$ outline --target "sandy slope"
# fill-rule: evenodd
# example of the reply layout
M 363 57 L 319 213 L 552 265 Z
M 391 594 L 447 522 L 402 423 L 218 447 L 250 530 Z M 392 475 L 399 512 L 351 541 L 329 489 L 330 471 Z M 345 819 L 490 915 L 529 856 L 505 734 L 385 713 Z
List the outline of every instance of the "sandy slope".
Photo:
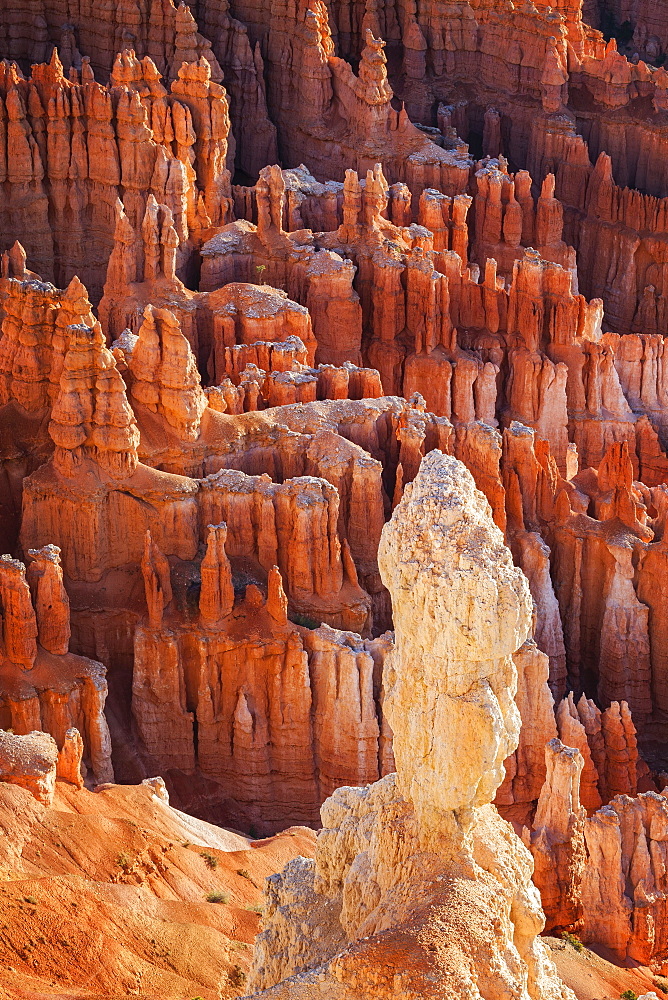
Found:
M 607 954 L 604 949 L 591 950 L 585 947 L 581 953 L 563 941 L 547 936 L 545 940 L 550 949 L 550 956 L 557 966 L 561 978 L 575 993 L 579 1000 L 618 1000 L 622 992 L 631 989 L 639 996 L 654 990 L 660 999 L 665 994 L 653 983 L 654 975 L 648 967 L 629 965 L 625 968 L 615 962 L 612 955 Z
M 108 786 L 94 793 L 59 782 L 54 806 L 46 810 L 24 789 L 0 783 L 0 998 L 112 998 L 137 994 L 157 1000 L 188 1000 L 197 996 L 211 1000 L 242 994 L 253 941 L 260 919 L 257 911 L 264 877 L 282 868 L 291 857 L 313 852 L 314 833 L 297 827 L 264 841 L 254 841 L 182 814 L 156 797 L 148 786 Z M 224 893 L 228 902 L 206 902 L 208 893 Z

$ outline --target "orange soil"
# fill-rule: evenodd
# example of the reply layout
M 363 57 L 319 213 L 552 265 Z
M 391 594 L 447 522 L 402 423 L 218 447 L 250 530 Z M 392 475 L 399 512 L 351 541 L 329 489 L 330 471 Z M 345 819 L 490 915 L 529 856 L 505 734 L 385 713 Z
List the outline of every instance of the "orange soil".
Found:
M 545 936 L 544 941 L 548 945 L 550 956 L 556 965 L 560 976 L 567 986 L 571 988 L 579 1000 L 619 1000 L 622 992 L 631 989 L 639 996 L 653 991 L 660 999 L 664 994 L 653 982 L 654 973 L 648 968 L 643 966 L 620 966 L 605 949 L 598 948 L 594 951 L 585 947 L 581 953 L 561 940 Z
M 140 995 L 148 1000 L 219 1000 L 243 994 L 257 929 L 264 877 L 281 869 L 294 855 L 313 855 L 315 834 L 300 826 L 258 842 L 189 817 L 159 800 L 148 786 L 107 786 L 95 793 L 58 782 L 55 804 L 46 810 L 21 787 L 0 783 L 0 999 L 5 1000 L 116 998 Z M 206 902 L 209 893 L 223 893 L 227 902 Z

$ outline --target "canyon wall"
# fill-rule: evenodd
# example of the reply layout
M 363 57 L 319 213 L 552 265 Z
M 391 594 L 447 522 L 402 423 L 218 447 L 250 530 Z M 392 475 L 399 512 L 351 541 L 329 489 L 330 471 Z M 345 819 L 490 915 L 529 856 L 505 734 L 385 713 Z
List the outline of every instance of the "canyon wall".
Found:
M 101 6 L 82 0 L 6 0 L 0 12 L 0 708 L 2 775 L 22 774 L 23 745 L 37 755 L 24 780 L 48 802 L 55 772 L 73 785 L 163 778 L 175 804 L 199 816 L 265 836 L 296 822 L 324 827 L 314 867 L 297 861 L 270 888 L 269 922 L 257 949 L 255 989 L 289 990 L 276 982 L 303 967 L 297 987 L 307 997 L 318 966 L 323 994 L 355 996 L 373 971 L 379 995 L 389 991 L 381 929 L 419 941 L 415 970 L 393 970 L 392 990 L 427 995 L 435 968 L 456 993 L 464 963 L 474 968 L 478 993 L 559 996 L 561 989 L 534 939 L 543 924 L 529 874 L 542 895 L 547 931 L 568 931 L 658 969 L 668 957 L 663 849 L 665 756 L 668 435 L 666 266 L 668 73 L 663 67 L 668 19 L 642 2 L 529 4 L 201 0 L 189 6 L 164 0 Z M 487 938 L 463 933 L 463 906 L 496 923 Z M 434 918 L 437 903 L 452 906 L 449 953 Z M 398 872 L 427 904 L 419 913 L 400 887 Z M 450 593 L 441 593 L 434 566 L 448 576 Z M 454 732 L 466 755 L 449 754 Z M 288 900 L 295 920 L 280 924 Z

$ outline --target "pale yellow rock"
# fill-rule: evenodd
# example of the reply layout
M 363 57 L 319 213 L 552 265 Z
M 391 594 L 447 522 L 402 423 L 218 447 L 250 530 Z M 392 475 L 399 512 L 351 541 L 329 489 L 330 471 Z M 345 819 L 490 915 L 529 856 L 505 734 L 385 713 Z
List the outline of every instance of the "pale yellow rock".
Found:
M 489 504 L 461 462 L 434 451 L 423 460 L 420 475 L 406 489 L 400 506 L 383 531 L 378 557 L 381 577 L 392 595 L 397 647 L 386 663 L 387 702 L 384 709 L 394 734 L 393 744 L 400 790 L 414 805 L 423 831 L 441 832 L 441 815 L 491 801 L 504 776 L 503 762 L 518 744 L 521 719 L 514 701 L 518 675 L 511 655 L 522 646 L 531 631 L 532 603 L 527 580 L 514 564 L 500 532 L 489 515 Z
M 513 700 L 518 678 L 512 656 L 529 636 L 532 606 L 527 581 L 513 564 L 487 502 L 463 464 L 434 450 L 426 458 L 383 531 L 379 561 L 382 579 L 390 591 L 397 635 L 384 675 L 386 712 L 394 732 L 397 771 L 364 788 L 339 788 L 323 805 L 315 860 L 297 859 L 269 880 L 263 930 L 257 940 L 251 984 L 257 996 L 286 1000 L 364 1000 L 400 997 L 405 1000 L 506 998 L 516 1000 L 573 1000 L 573 995 L 559 980 L 539 938 L 544 922 L 538 891 L 531 882 L 532 860 L 527 849 L 490 803 L 503 777 L 503 759 L 518 746 L 519 714 Z

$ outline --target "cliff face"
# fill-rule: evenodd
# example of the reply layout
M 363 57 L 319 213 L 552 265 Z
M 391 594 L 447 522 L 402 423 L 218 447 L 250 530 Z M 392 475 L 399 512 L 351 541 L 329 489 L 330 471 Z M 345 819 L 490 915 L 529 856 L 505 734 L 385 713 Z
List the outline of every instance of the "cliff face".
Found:
M 391 641 L 389 635 L 370 640 L 323 625 L 313 631 L 295 626 L 288 618 L 289 603 L 278 566 L 269 568 L 265 594 L 253 582 L 246 585 L 240 600 L 234 600 L 240 577 L 233 573 L 225 547 L 228 530 L 225 522 L 208 526 L 206 551 L 200 567 L 199 615 L 193 616 L 178 607 L 181 594 L 172 592 L 169 563 L 148 536 L 142 565 L 149 616 L 135 631 L 132 710 L 147 761 L 157 770 L 198 771 L 221 787 L 241 822 L 263 833 L 280 829 L 293 820 L 316 825 L 320 801 L 342 782 L 365 783 L 389 769 L 389 759 L 381 731 L 380 698 L 383 661 Z
M 0 561 L 0 594 L 3 610 L 3 654 L 0 669 L 0 717 L 3 727 L 20 737 L 39 731 L 50 734 L 57 755 L 59 749 L 70 760 L 70 734 L 75 731 L 80 745 L 77 764 L 63 764 L 72 781 L 81 782 L 81 758 L 84 757 L 83 774 L 90 770 L 94 782 L 112 781 L 111 744 L 104 708 L 107 695 L 106 670 L 102 664 L 70 652 L 70 609 L 68 596 L 64 588 L 59 549 L 52 544 L 43 548 L 29 550 L 30 562 L 27 573 L 23 564 L 4 555 Z
M 21 239 L 41 276 L 65 286 L 75 274 L 86 282 L 94 299 L 99 300 L 113 243 L 116 203 L 121 198 L 132 221 L 141 220 L 150 194 L 169 207 L 180 240 L 204 224 L 225 222 L 230 195 L 230 175 L 227 167 L 229 119 L 225 89 L 213 80 L 215 66 L 192 50 L 169 89 L 162 85 L 158 69 L 148 55 L 140 62 L 131 50 L 119 55 L 107 86 L 98 85 L 88 57 L 68 77 L 55 48 L 49 64 L 36 65 L 34 74 L 25 79 L 16 65 L 4 65 L 0 81 L 3 126 L 2 157 L 3 198 L 0 207 L 4 233 Z

